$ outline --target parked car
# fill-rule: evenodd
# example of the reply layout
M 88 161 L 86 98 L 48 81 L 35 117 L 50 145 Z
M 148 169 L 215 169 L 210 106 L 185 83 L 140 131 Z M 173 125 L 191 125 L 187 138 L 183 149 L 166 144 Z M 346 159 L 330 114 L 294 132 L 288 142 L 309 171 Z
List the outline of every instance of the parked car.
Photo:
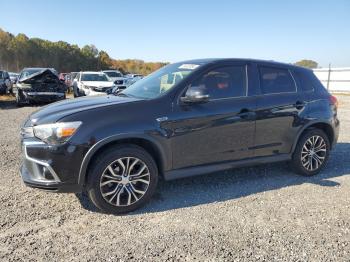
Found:
M 16 87 L 17 87 L 16 100 L 18 106 L 21 106 L 25 104 L 36 103 L 45 103 L 52 102 L 60 100 L 65 99 L 66 95 L 65 94 L 67 88 L 63 81 L 60 81 L 56 70 L 51 68 L 24 68 L 21 72 Z
M 339 122 L 337 115 L 337 99 L 327 92 L 311 70 L 293 65 L 267 61 L 239 59 L 204 59 L 171 64 L 164 67 L 132 85 L 116 96 L 104 96 L 65 101 L 48 106 L 32 114 L 26 121 L 21 131 L 24 160 L 21 170 L 22 177 L 26 185 L 55 192 L 77 192 L 86 191 L 92 202 L 101 210 L 112 213 L 122 213 L 134 210 L 149 201 L 156 188 L 159 177 L 169 180 L 245 166 L 282 161 L 288 161 L 292 170 L 301 175 L 312 176 L 320 172 L 327 163 L 330 152 L 338 142 Z
M 69 79 L 67 79 L 67 84 L 69 87 L 73 87 L 73 84 L 74 80 L 79 72 L 71 72 L 69 75 Z
M 128 78 L 126 86 L 128 87 L 129 86 L 142 79 L 144 76 L 140 74 L 129 74 L 125 76 Z
M 12 84 L 10 78 L 10 77 L 7 71 L 0 70 L 0 94 L 7 94 L 7 92 L 12 92 Z
M 108 77 L 105 73 L 101 72 L 82 72 L 78 73 L 73 83 L 73 87 L 74 97 L 85 96 L 99 95 L 104 94 L 111 93 L 112 91 L 116 86 L 112 80 L 108 78 Z
M 127 86 L 128 78 L 124 76 L 123 75 L 120 71 L 116 70 L 106 70 L 102 72 L 104 73 L 114 82 L 115 86 L 113 92 L 117 92 L 122 90 L 126 88 Z
M 70 74 L 68 73 L 61 73 L 59 74 L 59 78 L 61 81 L 65 81 L 66 77 L 66 75 Z
M 126 77 L 129 78 L 137 78 L 135 77 L 140 78 L 142 79 L 144 76 L 141 74 L 127 74 Z
M 10 79 L 13 85 L 15 85 L 18 79 L 19 75 L 18 73 L 10 72 L 9 73 Z

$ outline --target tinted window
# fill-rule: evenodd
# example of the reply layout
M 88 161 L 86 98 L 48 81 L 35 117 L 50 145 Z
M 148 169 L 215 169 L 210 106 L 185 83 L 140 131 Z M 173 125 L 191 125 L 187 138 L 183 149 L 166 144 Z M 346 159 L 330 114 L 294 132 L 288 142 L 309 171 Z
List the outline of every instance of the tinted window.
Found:
M 314 90 L 314 84 L 311 75 L 312 74 L 311 72 L 296 70 L 294 73 L 295 76 L 298 83 L 298 86 L 300 86 L 302 91 L 310 91 Z
M 259 67 L 260 77 L 260 84 L 262 93 L 265 94 L 283 93 L 288 92 L 296 92 L 296 89 L 294 81 L 291 75 L 288 70 L 279 68 L 267 67 Z
M 223 67 L 210 71 L 191 84 L 191 86 L 201 86 L 206 89 L 211 99 L 216 99 L 233 97 L 237 97 L 246 96 L 246 73 L 245 66 L 230 66 L 226 67 Z

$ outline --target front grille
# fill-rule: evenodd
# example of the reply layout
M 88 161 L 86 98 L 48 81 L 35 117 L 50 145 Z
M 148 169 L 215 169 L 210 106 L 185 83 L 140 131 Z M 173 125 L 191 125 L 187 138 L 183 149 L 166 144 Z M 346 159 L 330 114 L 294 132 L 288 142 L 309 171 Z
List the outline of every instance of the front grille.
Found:
M 111 87 L 99 87 L 97 88 L 98 87 L 94 88 L 94 91 L 99 92 L 105 92 Z

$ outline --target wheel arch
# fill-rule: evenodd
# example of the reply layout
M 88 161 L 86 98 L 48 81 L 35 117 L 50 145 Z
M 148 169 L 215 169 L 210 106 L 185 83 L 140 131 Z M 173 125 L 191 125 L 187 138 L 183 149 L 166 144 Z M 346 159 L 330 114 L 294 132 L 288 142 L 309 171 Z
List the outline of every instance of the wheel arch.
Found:
M 131 144 L 139 146 L 149 153 L 154 159 L 157 165 L 158 171 L 162 176 L 164 171 L 167 164 L 167 160 L 165 157 L 166 155 L 163 148 L 158 141 L 155 140 L 155 139 L 145 135 L 136 135 L 129 136 L 131 135 L 118 135 L 109 137 L 102 140 L 97 143 L 89 149 L 83 160 L 81 165 L 78 180 L 79 187 L 83 187 L 86 180 L 87 174 L 89 167 L 93 160 L 95 156 L 108 149 L 114 146 L 124 144 Z
M 292 150 L 293 153 L 295 149 L 298 142 L 300 138 L 307 130 L 314 129 L 319 129 L 325 132 L 329 140 L 331 147 L 332 147 L 334 140 L 334 136 L 335 136 L 333 128 L 331 124 L 327 122 L 317 121 L 319 122 L 312 122 L 305 126 L 304 127 L 302 130 L 300 130 L 297 136 L 297 138 L 294 142 Z

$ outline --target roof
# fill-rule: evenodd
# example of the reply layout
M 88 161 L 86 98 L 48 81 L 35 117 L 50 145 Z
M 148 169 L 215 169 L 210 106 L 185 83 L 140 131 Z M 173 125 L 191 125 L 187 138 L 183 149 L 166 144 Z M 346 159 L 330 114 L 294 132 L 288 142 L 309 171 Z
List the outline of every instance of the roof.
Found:
M 86 74 L 100 74 L 104 72 L 101 71 L 83 71 L 79 73 Z
M 54 68 L 49 68 L 43 67 L 45 68 L 39 67 L 30 67 L 22 69 L 25 70 L 34 70 L 32 69 L 39 70 L 46 70 L 47 69 L 54 70 Z
M 196 59 L 181 61 L 178 63 L 187 63 L 202 64 L 218 62 L 233 61 L 239 62 L 241 61 L 248 62 L 263 63 L 267 63 L 272 65 L 281 66 L 287 66 L 299 68 L 304 69 L 308 69 L 303 67 L 302 67 L 292 64 L 274 61 L 272 60 L 263 60 L 259 59 L 243 58 L 205 58 L 203 59 Z

